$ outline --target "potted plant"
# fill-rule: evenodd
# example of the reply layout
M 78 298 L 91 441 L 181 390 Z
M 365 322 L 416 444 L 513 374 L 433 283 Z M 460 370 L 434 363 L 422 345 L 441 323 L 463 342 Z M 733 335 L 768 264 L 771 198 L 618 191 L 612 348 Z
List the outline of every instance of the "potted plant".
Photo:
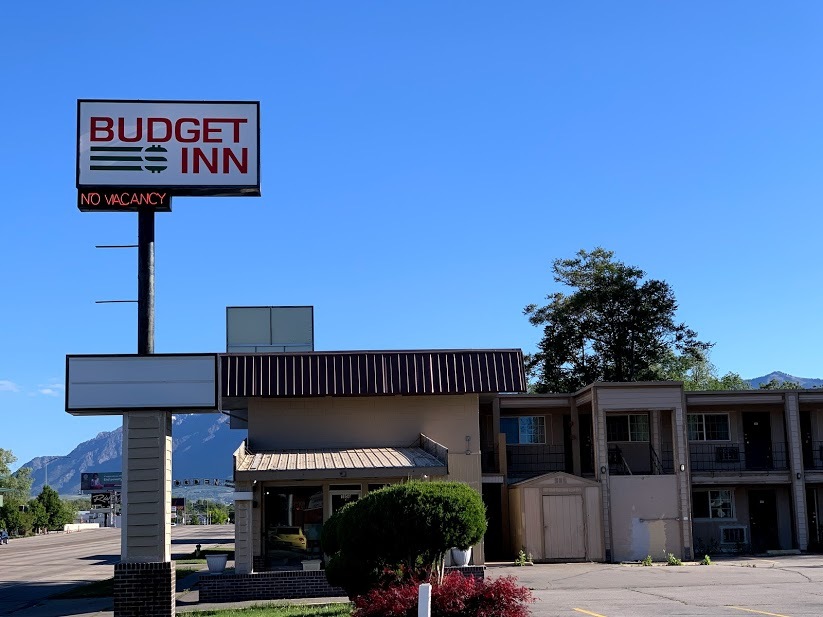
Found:
M 217 553 L 213 554 L 207 554 L 206 559 L 209 572 L 213 574 L 218 574 L 223 572 L 226 566 L 228 557 L 228 553 Z
M 462 567 L 469 565 L 472 553 L 472 548 L 470 545 L 467 549 L 451 548 L 451 558 L 453 566 Z

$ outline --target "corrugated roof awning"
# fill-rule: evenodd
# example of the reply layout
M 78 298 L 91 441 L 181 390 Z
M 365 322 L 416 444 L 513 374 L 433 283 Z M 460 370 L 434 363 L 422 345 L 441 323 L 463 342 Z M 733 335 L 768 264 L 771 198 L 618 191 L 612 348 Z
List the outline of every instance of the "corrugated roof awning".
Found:
M 400 477 L 443 476 L 448 474 L 447 463 L 419 447 L 381 447 L 377 448 L 331 448 L 277 451 L 261 453 L 247 453 L 242 448 L 235 455 L 235 480 L 294 480 L 315 479 Z
M 525 392 L 526 382 L 522 350 L 508 350 L 371 351 L 258 354 L 226 354 L 220 356 L 222 396 L 240 398 L 259 397 L 374 396 L 401 395 L 432 395 L 478 393 Z

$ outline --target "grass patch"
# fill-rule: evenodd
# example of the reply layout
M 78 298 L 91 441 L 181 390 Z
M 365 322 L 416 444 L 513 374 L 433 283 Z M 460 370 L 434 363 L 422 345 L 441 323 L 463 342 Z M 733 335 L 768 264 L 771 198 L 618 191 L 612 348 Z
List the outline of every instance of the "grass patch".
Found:
M 338 604 L 316 605 L 256 606 L 244 609 L 230 609 L 211 611 L 198 611 L 187 614 L 193 617 L 349 617 L 351 610 L 351 605 L 347 603 L 336 603 Z
M 63 593 L 51 596 L 52 599 L 79 599 L 102 598 L 113 597 L 114 585 L 113 577 L 80 586 L 69 590 Z M 176 578 L 178 581 L 187 576 L 198 571 L 198 569 L 188 568 L 176 568 Z

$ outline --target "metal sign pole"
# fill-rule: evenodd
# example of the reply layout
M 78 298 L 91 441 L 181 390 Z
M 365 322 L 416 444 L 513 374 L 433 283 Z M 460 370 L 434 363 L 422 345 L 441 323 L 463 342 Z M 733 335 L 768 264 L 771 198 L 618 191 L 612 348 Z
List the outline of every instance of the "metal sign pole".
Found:
M 155 286 L 155 214 L 153 209 L 143 207 L 138 212 L 138 355 L 154 354 L 154 322 Z

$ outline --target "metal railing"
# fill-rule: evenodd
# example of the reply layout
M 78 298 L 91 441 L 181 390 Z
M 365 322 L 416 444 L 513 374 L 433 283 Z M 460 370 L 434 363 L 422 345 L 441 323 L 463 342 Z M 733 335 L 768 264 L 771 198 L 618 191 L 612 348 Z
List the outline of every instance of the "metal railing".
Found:
M 571 471 L 566 469 L 566 457 L 564 447 L 560 445 L 507 445 L 506 449 L 508 476 L 519 478 L 527 478 L 555 471 Z
M 692 473 L 706 472 L 765 471 L 781 471 L 788 470 L 787 444 L 779 442 L 754 446 L 736 442 L 728 442 L 708 444 L 691 442 L 689 446 Z
M 646 442 L 610 444 L 608 450 L 609 474 L 614 475 L 661 475 L 674 473 L 673 450 L 671 444 L 663 444 L 659 453 L 655 449 L 650 443 Z
M 802 445 L 803 463 L 804 469 L 811 470 L 823 470 L 823 441 L 805 441 Z

